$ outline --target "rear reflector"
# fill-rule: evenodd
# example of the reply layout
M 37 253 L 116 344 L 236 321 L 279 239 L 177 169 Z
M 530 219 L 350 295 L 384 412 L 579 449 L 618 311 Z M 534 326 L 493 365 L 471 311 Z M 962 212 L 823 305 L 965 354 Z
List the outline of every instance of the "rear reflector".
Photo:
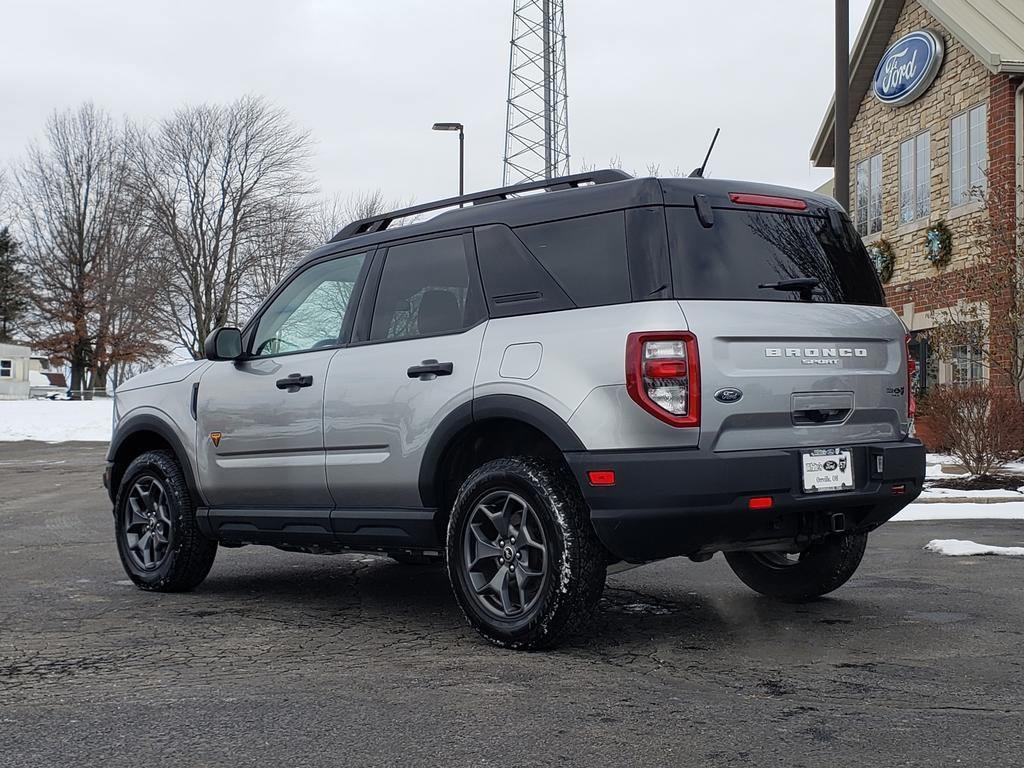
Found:
M 807 210 L 807 204 L 804 200 L 793 198 L 774 196 L 756 194 L 738 193 L 729 193 L 730 201 L 737 204 L 779 208 L 793 210 Z
M 769 496 L 770 497 L 754 497 L 749 500 L 748 507 L 751 509 L 767 509 L 773 507 L 773 498 Z
M 588 471 L 588 479 L 591 486 L 611 486 L 615 484 L 615 472 L 611 470 L 599 470 L 595 471 Z
M 905 495 L 906 491 L 906 487 L 902 483 L 897 485 L 892 485 L 891 490 L 893 495 Z

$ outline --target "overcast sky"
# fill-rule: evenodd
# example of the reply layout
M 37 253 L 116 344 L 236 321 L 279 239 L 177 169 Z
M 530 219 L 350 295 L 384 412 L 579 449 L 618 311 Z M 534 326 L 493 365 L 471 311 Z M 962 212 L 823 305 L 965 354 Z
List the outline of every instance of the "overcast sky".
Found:
M 467 189 L 494 187 L 501 182 L 512 0 L 151 0 L 131 2 L 64 0 L 5 0 L 0 51 L 0 161 L 14 161 L 40 132 L 48 113 L 90 100 L 117 115 L 152 121 L 186 102 L 228 101 L 244 93 L 261 94 L 282 107 L 316 139 L 314 172 L 325 195 L 381 188 L 388 197 L 425 201 L 457 192 L 457 137 L 429 131 L 433 121 L 462 121 L 467 127 Z M 571 162 L 604 165 L 616 155 L 628 171 L 657 162 L 663 171 L 698 166 L 715 126 L 723 131 L 709 168 L 713 177 L 750 179 L 813 188 L 829 178 L 830 172 L 810 169 L 809 148 L 832 92 L 833 3 L 828 0 L 565 0 Z M 851 37 L 858 30 L 869 0 L 851 0 Z

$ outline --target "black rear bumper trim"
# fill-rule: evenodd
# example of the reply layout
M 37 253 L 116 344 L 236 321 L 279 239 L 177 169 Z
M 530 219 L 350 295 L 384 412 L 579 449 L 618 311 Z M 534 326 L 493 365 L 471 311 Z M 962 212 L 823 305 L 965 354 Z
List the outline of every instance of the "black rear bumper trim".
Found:
M 617 452 L 570 452 L 564 453 L 590 508 L 593 525 L 604 546 L 617 558 L 633 562 L 740 547 L 745 544 L 826 533 L 830 514 L 843 511 L 849 530 L 870 530 L 891 518 L 920 494 L 925 473 L 925 449 L 918 440 L 852 445 L 855 489 L 837 493 L 808 494 L 801 491 L 800 448 L 717 453 L 695 450 L 640 450 Z M 590 486 L 587 472 L 594 470 L 614 470 L 615 486 Z M 772 496 L 771 509 L 749 509 L 749 499 L 756 496 Z M 878 456 L 882 456 L 882 473 L 876 472 Z

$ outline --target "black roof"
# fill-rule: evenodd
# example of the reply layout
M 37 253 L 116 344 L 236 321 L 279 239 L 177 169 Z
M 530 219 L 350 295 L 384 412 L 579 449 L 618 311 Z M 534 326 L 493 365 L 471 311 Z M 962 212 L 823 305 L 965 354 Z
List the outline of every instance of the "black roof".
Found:
M 514 227 L 623 209 L 659 205 L 694 205 L 694 195 L 704 195 L 713 207 L 739 207 L 729 199 L 729 194 L 738 192 L 796 198 L 806 201 L 811 212 L 840 207 L 834 199 L 803 190 L 753 182 L 699 178 L 635 178 L 621 171 L 609 169 L 527 184 L 484 191 L 401 209 L 354 222 L 346 226 L 328 243 L 314 250 L 303 261 L 348 248 L 362 248 L 389 241 L 492 224 L 503 224 Z M 429 219 L 390 229 L 392 221 L 440 209 L 449 209 Z

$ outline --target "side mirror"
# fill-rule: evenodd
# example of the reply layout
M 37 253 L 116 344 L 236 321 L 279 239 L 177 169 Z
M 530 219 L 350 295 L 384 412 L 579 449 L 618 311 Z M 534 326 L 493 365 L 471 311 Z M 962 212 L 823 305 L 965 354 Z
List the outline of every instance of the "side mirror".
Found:
M 238 360 L 242 355 L 242 341 L 241 332 L 238 328 L 230 327 L 222 327 L 214 330 L 206 339 L 204 349 L 206 359 L 215 361 L 222 360 Z

